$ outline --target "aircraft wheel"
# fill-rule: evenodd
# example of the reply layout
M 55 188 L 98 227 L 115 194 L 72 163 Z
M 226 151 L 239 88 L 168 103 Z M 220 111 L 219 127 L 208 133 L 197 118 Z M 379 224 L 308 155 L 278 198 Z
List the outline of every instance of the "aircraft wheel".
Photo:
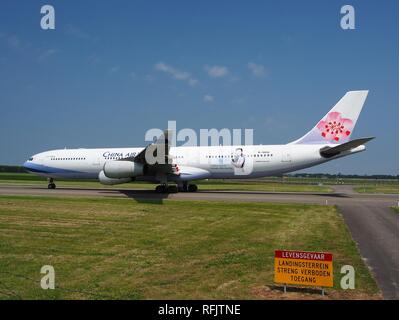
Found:
M 178 190 L 177 186 L 171 185 L 167 187 L 167 192 L 170 193 L 177 193 L 178 191 Z
M 53 183 L 49 183 L 48 185 L 48 189 L 55 189 L 56 187 L 57 186 Z
M 184 182 L 183 184 L 178 187 L 178 191 L 181 192 L 187 192 L 188 190 L 188 186 L 187 182 Z
M 193 184 L 189 184 L 191 185 L 188 185 L 188 192 L 196 192 L 198 189 L 197 185 Z
M 156 185 L 155 191 L 158 193 L 163 193 L 167 190 L 166 189 L 164 185 L 158 185 L 157 187 Z

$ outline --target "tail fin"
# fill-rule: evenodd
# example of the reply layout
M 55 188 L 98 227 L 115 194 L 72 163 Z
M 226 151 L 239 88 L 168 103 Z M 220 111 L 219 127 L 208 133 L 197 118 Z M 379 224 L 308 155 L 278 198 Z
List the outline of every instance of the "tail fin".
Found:
M 291 144 L 339 144 L 348 142 L 353 131 L 358 118 L 368 94 L 368 90 L 363 90 L 361 91 L 351 91 L 347 92 L 333 108 L 318 122 L 314 128 L 298 140 L 290 143 Z

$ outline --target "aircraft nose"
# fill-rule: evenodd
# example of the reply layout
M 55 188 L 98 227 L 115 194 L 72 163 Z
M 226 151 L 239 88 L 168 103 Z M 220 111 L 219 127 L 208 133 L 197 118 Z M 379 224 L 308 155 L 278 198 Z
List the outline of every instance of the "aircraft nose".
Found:
M 30 159 L 24 162 L 22 166 L 25 169 L 29 171 L 33 168 L 34 168 L 35 163 L 33 162 L 33 158 L 30 158 Z

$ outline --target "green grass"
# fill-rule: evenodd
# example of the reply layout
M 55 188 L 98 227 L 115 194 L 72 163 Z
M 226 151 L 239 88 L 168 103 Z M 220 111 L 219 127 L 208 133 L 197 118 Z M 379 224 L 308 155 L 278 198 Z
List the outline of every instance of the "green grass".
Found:
M 399 207 L 392 207 L 393 210 L 397 213 L 399 213 Z
M 42 181 L 45 179 L 41 177 L 30 173 L 4 173 L 0 172 L 0 181 L 4 181 L 2 180 L 9 181 L 19 180 L 24 181 Z
M 387 185 L 399 185 L 399 179 L 393 179 L 395 178 L 390 179 L 374 178 L 349 178 L 343 177 L 345 178 L 339 177 L 330 178 L 308 177 L 303 177 L 285 176 L 283 177 L 267 177 L 262 179 L 269 181 L 281 181 L 283 180 L 288 183 L 298 183 L 307 184 L 305 183 L 315 184 L 322 183 L 328 185 L 344 184 L 355 185 L 380 185 L 378 184 Z
M 318 192 L 323 193 L 332 192 L 331 186 L 337 184 L 354 185 L 354 191 L 361 193 L 376 193 L 399 194 L 399 180 L 393 180 L 352 179 L 318 179 L 312 178 L 282 177 L 268 177 L 263 179 L 231 180 L 223 180 L 219 179 L 211 180 L 201 180 L 197 182 L 200 190 L 229 190 L 252 191 L 279 192 Z M 81 180 L 56 180 L 57 186 L 64 187 L 104 188 L 115 189 L 147 189 L 152 190 L 155 184 L 140 182 L 136 182 L 112 186 L 105 186 L 94 180 L 83 181 Z M 46 185 L 45 179 L 36 175 L 27 173 L 0 173 L 0 185 Z
M 281 192 L 317 192 L 324 193 L 333 191 L 329 186 L 321 186 L 314 184 L 307 184 L 289 183 L 276 181 L 250 180 L 241 181 L 239 180 L 219 180 L 202 180 L 197 182 L 199 189 L 204 191 L 209 190 L 229 190 L 252 191 Z M 153 190 L 156 184 L 152 184 L 143 182 L 136 182 L 111 186 L 105 186 L 94 180 L 89 181 L 73 180 L 57 180 L 56 183 L 58 187 L 75 187 L 92 188 L 125 189 L 144 189 Z M 16 173 L 0 173 L 0 185 L 39 185 L 44 186 L 47 184 L 45 179 L 32 174 Z
M 333 298 L 347 299 L 359 297 L 368 298 L 379 297 L 376 285 L 362 260 L 342 218 L 332 206 L 290 204 L 236 203 L 167 200 L 162 204 L 137 202 L 131 199 L 72 198 L 14 196 L 0 196 L 0 298 L 47 299 L 247 299 L 263 298 L 264 286 L 273 285 L 273 258 L 275 249 L 290 249 L 328 251 L 334 254 L 335 288 L 327 290 Z M 349 292 L 339 289 L 340 267 L 346 263 L 355 266 L 357 290 Z M 39 285 L 41 276 L 40 270 L 43 265 L 54 265 L 56 276 L 56 290 L 42 290 Z M 280 298 L 283 294 L 276 290 L 271 298 Z
M 357 192 L 362 193 L 373 193 L 392 194 L 399 194 L 399 185 L 397 184 L 382 184 L 380 185 L 371 185 L 357 186 L 353 189 Z

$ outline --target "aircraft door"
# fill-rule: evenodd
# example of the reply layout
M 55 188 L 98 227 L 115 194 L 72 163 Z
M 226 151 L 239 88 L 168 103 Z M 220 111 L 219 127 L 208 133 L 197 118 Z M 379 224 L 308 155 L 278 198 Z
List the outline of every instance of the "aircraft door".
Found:
M 292 162 L 292 151 L 290 146 L 286 146 L 283 148 L 281 161 L 284 162 Z
M 92 163 L 93 166 L 96 167 L 100 167 L 101 163 L 100 158 L 98 157 L 94 157 Z

